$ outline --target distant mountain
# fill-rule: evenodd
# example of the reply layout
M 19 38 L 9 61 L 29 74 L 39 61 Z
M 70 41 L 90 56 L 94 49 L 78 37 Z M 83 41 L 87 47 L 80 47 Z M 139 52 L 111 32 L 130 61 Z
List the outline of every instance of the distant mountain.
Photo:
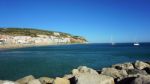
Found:
M 67 33 L 62 32 L 50 31 L 37 29 L 29 28 L 0 28 L 0 33 L 1 35 L 5 35 L 20 36 L 25 36 L 38 37 L 36 36 L 41 35 L 54 36 L 66 38 L 71 38 L 71 42 L 74 43 L 83 43 L 88 41 L 83 37 L 79 36 L 75 36 Z M 56 33 L 60 35 L 55 35 Z

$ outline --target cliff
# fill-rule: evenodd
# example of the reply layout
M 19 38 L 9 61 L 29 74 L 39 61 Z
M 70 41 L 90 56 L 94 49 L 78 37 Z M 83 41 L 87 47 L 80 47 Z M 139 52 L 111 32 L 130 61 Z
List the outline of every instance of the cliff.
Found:
M 1 40 L 4 39 L 4 37 L 6 37 L 7 36 L 8 37 L 8 36 L 15 36 L 10 38 L 14 38 L 16 36 L 17 38 L 19 38 L 19 37 L 17 37 L 17 36 L 20 36 L 20 38 L 22 41 L 23 39 L 21 39 L 21 38 L 27 38 L 28 35 L 28 38 L 30 37 L 30 38 L 33 38 L 37 40 L 37 39 L 43 38 L 43 39 L 47 38 L 47 39 L 49 38 L 50 39 L 53 41 L 53 43 L 84 43 L 88 41 L 84 37 L 81 37 L 81 36 L 75 36 L 71 34 L 68 34 L 68 33 L 63 33 L 63 32 L 56 32 L 56 31 L 47 31 L 47 30 L 33 29 L 33 28 L 0 28 L 0 38 Z M 24 36 L 24 37 L 21 37 L 21 36 Z M 28 40 L 28 39 L 25 39 L 25 40 Z M 17 39 L 18 41 L 19 39 Z M 25 36 L 26 36 L 26 37 Z M 39 38 L 38 38 L 39 37 Z M 6 39 L 6 38 L 5 38 Z M 46 40 L 45 41 L 46 41 Z M 49 41 L 49 40 L 48 40 Z

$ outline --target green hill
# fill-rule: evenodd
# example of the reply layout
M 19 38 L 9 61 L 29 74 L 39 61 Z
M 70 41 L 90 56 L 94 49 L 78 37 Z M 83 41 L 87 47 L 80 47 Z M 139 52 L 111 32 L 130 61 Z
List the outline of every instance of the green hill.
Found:
M 54 32 L 56 31 L 50 31 L 37 29 L 29 28 L 0 28 L 0 34 L 7 35 L 23 36 L 27 36 L 36 37 L 38 35 L 48 35 L 49 36 L 54 35 Z M 58 32 L 60 35 L 60 37 L 68 37 L 68 36 L 75 39 L 79 39 L 85 41 L 86 41 L 86 39 L 80 36 L 75 36 L 67 33 L 59 32 Z

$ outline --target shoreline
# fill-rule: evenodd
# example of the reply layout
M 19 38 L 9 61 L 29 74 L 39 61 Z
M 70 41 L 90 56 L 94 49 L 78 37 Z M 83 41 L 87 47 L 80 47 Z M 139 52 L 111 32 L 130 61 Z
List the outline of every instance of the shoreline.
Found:
M 50 77 L 45 77 L 35 78 L 35 77 L 31 75 L 27 76 L 24 77 L 14 81 L 10 80 L 0 80 L 0 84 L 150 84 L 150 61 L 148 62 L 138 61 L 131 63 L 132 62 L 127 62 L 125 63 L 112 65 L 111 67 L 105 67 L 99 70 L 95 70 L 91 68 L 84 66 L 80 66 L 76 69 L 74 69 L 71 71 L 72 72 L 61 77 L 52 78 Z
M 5 50 L 17 49 L 22 48 L 36 47 L 49 46 L 54 46 L 67 45 L 73 45 L 82 44 L 86 44 L 84 43 L 74 43 L 62 44 L 58 44 L 55 43 L 51 44 L 6 44 L 0 45 L 0 51 Z

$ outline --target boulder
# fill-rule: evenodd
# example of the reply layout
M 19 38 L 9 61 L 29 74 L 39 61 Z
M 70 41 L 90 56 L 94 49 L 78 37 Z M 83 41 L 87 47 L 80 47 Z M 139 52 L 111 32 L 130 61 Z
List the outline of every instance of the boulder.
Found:
M 120 69 L 120 70 L 123 69 L 127 70 L 130 69 L 134 69 L 134 66 L 130 63 L 126 63 L 122 64 L 118 64 L 112 65 L 113 68 Z
M 69 75 L 66 75 L 62 78 L 69 79 L 70 79 L 74 77 L 72 74 L 67 74 Z
M 54 81 L 53 84 L 70 84 L 70 81 L 66 79 L 57 77 Z
M 23 78 L 17 80 L 16 82 L 20 83 L 21 84 L 26 84 L 30 81 L 35 79 L 32 75 L 28 75 L 30 76 L 27 76 Z
M 147 68 L 145 67 L 150 67 L 150 65 L 147 63 L 140 61 L 136 61 L 134 65 L 135 67 L 136 68 L 141 70 L 142 69 Z
M 1 81 L 0 84 L 19 84 L 19 83 L 11 81 L 5 80 L 6 81 Z
M 115 80 L 111 77 L 103 75 L 99 75 L 87 73 L 84 73 L 80 74 L 80 76 L 76 76 L 76 80 L 77 80 L 76 84 L 115 84 L 114 81 Z
M 136 80 L 132 80 L 134 81 L 130 84 L 150 84 L 150 75 L 145 76 L 147 75 L 141 75 L 138 77 L 134 79 Z
M 41 84 L 41 83 L 38 79 L 35 79 L 30 81 L 26 84 Z
M 97 71 L 92 69 L 85 66 L 81 66 L 76 69 L 72 70 L 72 73 L 74 76 L 75 77 L 70 80 L 73 81 L 73 84 L 114 84 L 114 79 L 111 77 L 103 75 L 100 75 Z
M 0 84 L 4 83 L 2 82 L 4 81 L 0 80 Z
M 53 78 L 45 77 L 40 77 L 39 80 L 41 83 L 42 84 L 51 84 L 52 83 L 54 79 Z
M 133 69 L 129 69 L 128 71 L 127 69 L 127 73 L 130 75 L 134 75 L 139 74 L 147 75 L 147 72 L 145 70 Z
M 113 77 L 114 78 L 126 77 L 128 75 L 126 71 L 124 70 L 118 70 L 114 68 L 103 68 L 101 74 Z
M 98 74 L 97 71 L 92 69 L 85 66 L 80 66 L 76 69 L 74 69 L 73 68 L 72 73 L 74 76 L 79 75 L 83 73 Z

